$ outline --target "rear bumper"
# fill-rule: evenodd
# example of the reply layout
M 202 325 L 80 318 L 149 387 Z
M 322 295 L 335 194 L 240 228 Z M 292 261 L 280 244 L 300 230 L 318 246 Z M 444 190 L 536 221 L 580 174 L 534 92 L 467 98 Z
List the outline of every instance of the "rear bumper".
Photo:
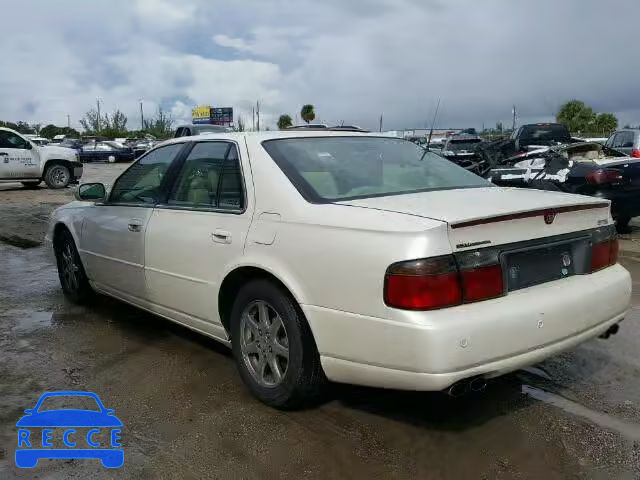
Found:
M 612 325 L 623 319 L 630 305 L 631 282 L 629 273 L 619 264 L 591 275 L 571 277 L 513 292 L 501 298 L 430 312 L 400 312 L 402 319 L 386 320 L 311 306 L 303 306 L 318 346 L 323 367 L 328 378 L 333 381 L 379 387 L 413 390 L 441 390 L 460 380 L 479 375 L 493 377 L 535 363 L 603 333 Z

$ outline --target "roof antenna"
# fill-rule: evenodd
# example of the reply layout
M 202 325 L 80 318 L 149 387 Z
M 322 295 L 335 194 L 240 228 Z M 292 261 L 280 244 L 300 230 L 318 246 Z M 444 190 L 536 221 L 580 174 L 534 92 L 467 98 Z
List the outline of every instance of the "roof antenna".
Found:
M 441 98 L 438 98 L 437 104 L 432 122 L 428 138 L 426 149 L 427 151 L 429 148 L 432 137 L 434 127 L 438 112 Z

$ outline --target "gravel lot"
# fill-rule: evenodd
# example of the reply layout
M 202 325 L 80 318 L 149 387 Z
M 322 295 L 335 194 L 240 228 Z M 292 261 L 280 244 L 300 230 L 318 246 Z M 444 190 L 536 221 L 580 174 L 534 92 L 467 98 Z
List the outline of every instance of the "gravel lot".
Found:
M 539 365 L 492 382 L 485 392 L 455 399 L 436 394 L 387 391 L 334 385 L 324 403 L 313 409 L 296 412 L 275 412 L 254 400 L 241 383 L 229 352 L 217 343 L 161 319 L 104 297 L 83 308 L 68 303 L 61 294 L 56 271 L 40 244 L 49 211 L 72 198 L 71 191 L 25 190 L 18 186 L 0 185 L 0 289 L 0 478 L 258 478 L 433 478 L 542 478 L 640 479 L 640 334 L 639 317 L 640 293 L 633 294 L 634 308 L 617 335 L 608 340 L 594 340 Z M 33 471 L 17 470 L 13 460 L 17 434 L 15 424 L 25 408 L 31 408 L 43 392 L 53 390 L 86 390 L 96 392 L 123 422 L 124 467 L 117 471 L 105 470 L 97 460 L 41 461 Z M 634 233 L 623 240 L 622 263 L 633 273 L 634 285 L 640 283 L 640 237 Z M 110 181 L 128 165 L 88 164 L 82 181 Z

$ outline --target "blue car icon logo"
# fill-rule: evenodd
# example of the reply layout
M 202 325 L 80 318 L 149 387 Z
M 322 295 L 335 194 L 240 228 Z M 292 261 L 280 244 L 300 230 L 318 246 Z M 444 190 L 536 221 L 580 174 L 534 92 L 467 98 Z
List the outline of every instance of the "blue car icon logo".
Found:
M 120 468 L 124 462 L 124 454 L 120 443 L 122 422 L 114 415 L 114 410 L 105 408 L 97 395 L 91 392 L 70 391 L 47 392 L 40 397 L 34 408 L 25 410 L 26 415 L 17 422 L 18 432 L 18 447 L 15 453 L 15 464 L 21 468 L 32 468 L 36 466 L 39 459 L 100 459 L 104 468 Z M 42 410 L 42 402 L 68 403 L 77 399 L 97 404 L 97 410 L 89 409 L 61 408 Z

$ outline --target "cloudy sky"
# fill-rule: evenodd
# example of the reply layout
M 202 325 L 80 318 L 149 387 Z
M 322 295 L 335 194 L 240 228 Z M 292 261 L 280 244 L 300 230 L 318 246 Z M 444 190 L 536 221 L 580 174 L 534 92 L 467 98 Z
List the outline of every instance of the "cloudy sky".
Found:
M 583 99 L 598 111 L 614 111 L 623 123 L 640 123 L 640 57 L 637 52 L 640 4 L 638 0 L 332 0 L 91 0 L 20 0 L 4 4 L 0 63 L 0 116 L 2 120 L 65 124 L 69 114 L 73 127 L 99 97 L 104 111 L 123 110 L 129 117 L 129 128 L 139 126 L 139 99 L 148 115 L 160 106 L 172 112 L 176 120 L 188 120 L 194 105 L 232 106 L 250 124 L 251 106 L 260 99 L 264 123 L 273 125 L 281 112 L 295 117 L 303 103 L 315 103 L 318 120 L 326 123 L 345 122 L 376 129 L 382 112 L 385 129 L 420 128 L 430 123 L 438 96 L 442 99 L 437 127 L 494 126 L 497 120 L 510 124 L 511 104 L 517 104 L 521 122 L 551 119 L 560 104 L 571 98 Z

